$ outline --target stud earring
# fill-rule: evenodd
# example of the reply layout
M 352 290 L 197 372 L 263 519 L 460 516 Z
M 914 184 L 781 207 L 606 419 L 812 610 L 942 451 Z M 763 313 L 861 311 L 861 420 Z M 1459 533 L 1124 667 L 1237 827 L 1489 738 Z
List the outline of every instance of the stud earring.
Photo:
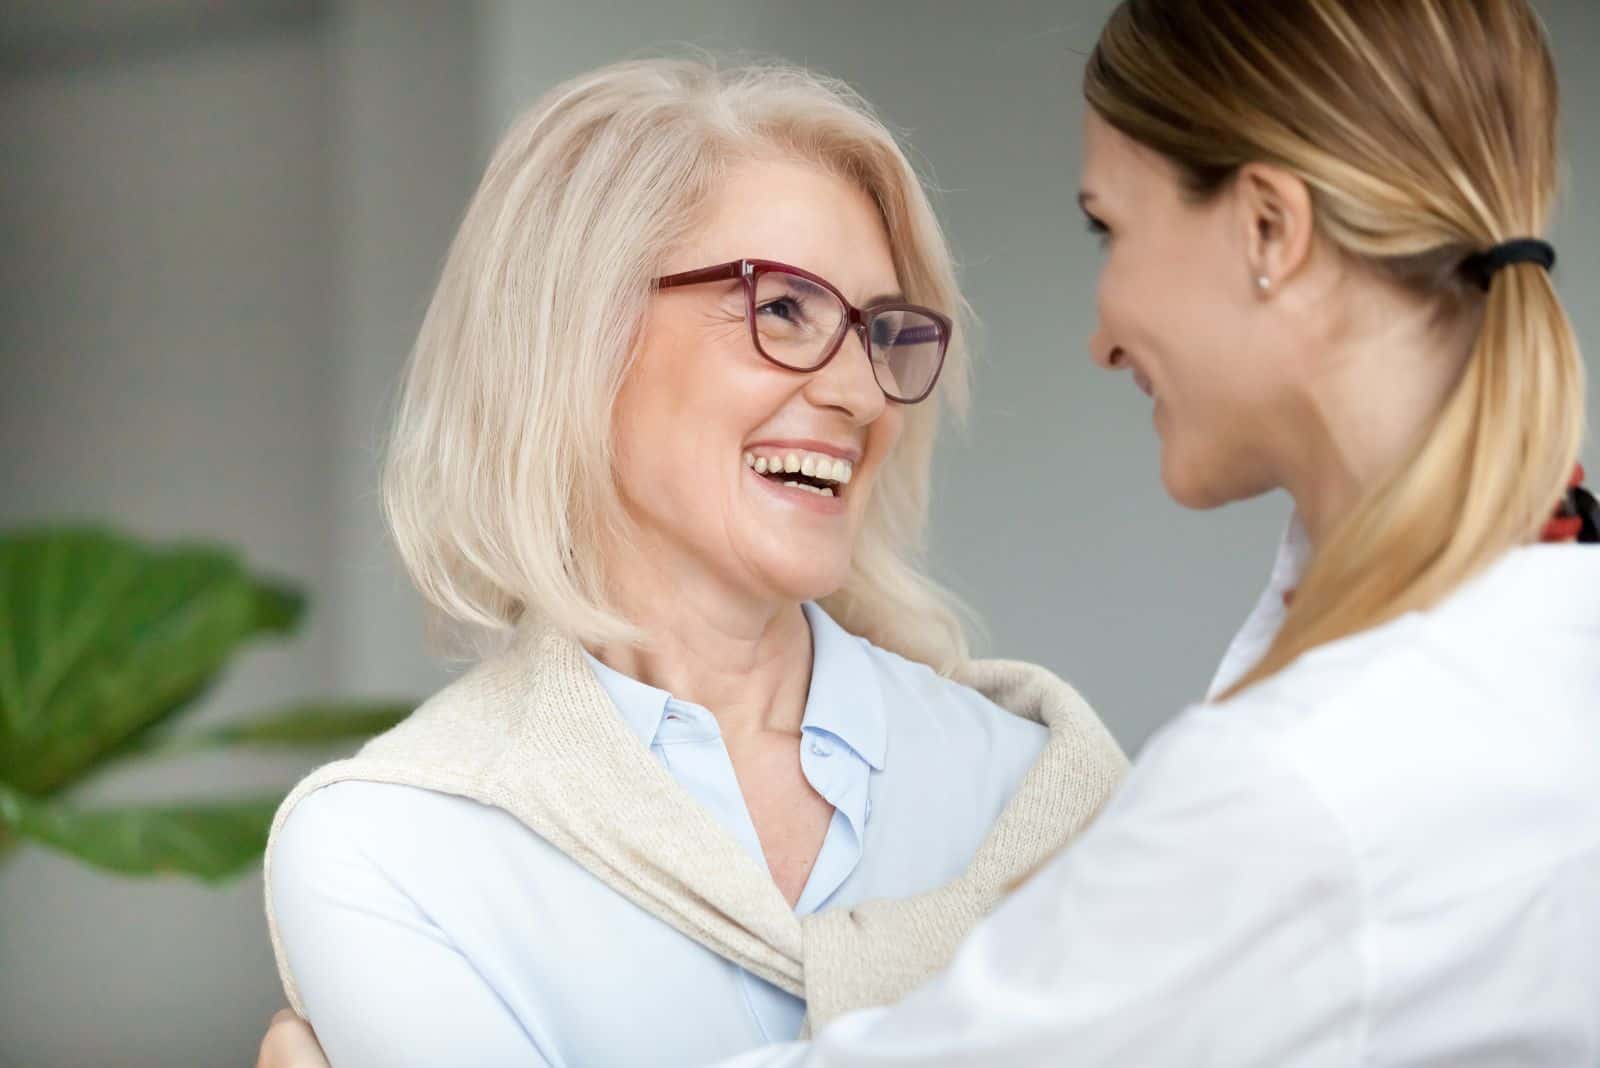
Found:
M 1264 293 L 1270 290 L 1271 286 L 1271 281 L 1268 276 L 1262 275 L 1257 278 L 1257 285 L 1260 291 Z

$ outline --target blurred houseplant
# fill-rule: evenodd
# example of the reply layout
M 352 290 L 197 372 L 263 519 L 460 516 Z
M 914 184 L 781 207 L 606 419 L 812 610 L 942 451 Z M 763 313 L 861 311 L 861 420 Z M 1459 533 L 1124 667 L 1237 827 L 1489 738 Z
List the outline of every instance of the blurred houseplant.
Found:
M 112 871 L 134 874 L 176 873 L 215 882 L 241 872 L 259 859 L 279 796 L 145 806 L 78 807 L 61 800 L 64 793 L 118 759 L 223 746 L 297 746 L 353 742 L 397 723 L 412 707 L 404 702 L 313 702 L 217 727 L 179 732 L 172 729 L 217 679 L 240 645 L 261 637 L 280 637 L 294 631 L 304 611 L 304 597 L 290 587 L 250 574 L 230 552 L 205 545 L 150 545 L 102 528 L 70 527 L 0 533 L 0 854 L 24 842 L 35 842 Z

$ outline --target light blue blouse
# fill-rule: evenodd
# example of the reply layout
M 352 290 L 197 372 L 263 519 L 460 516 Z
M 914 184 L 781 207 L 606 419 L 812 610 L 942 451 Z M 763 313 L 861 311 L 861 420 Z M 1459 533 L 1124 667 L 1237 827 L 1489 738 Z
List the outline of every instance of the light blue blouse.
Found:
M 412 787 L 340 781 L 301 800 L 275 841 L 270 892 L 288 957 L 310 1017 L 334 1067 L 438 1064 L 575 1066 L 700 1064 L 799 1034 L 805 1007 L 800 1000 L 730 963 L 628 902 L 508 814 L 469 800 Z M 799 914 L 933 889 L 960 873 L 1043 746 L 1045 730 L 1001 710 L 980 695 L 843 630 L 816 605 L 805 605 L 815 657 L 802 728 L 802 772 L 836 812 L 797 906 Z M 763 853 L 712 713 L 620 674 L 590 658 L 591 669 L 641 743 L 758 860 Z

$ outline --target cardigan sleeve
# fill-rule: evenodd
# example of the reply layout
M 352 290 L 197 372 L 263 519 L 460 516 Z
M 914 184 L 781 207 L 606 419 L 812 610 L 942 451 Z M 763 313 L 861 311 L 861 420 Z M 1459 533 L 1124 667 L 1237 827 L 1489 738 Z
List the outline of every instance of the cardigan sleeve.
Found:
M 965 941 L 950 967 L 895 1006 L 841 1016 L 812 1043 L 770 1048 L 729 1062 L 730 1068 L 1005 1065 L 1268 1066 L 1340 1066 L 1360 1062 L 1368 1008 L 1363 934 L 1365 893 L 1343 826 L 1289 759 L 1267 741 L 1229 725 L 1224 716 L 1182 719 L 1150 743 L 1122 790 L 1084 834 L 1006 902 Z
M 333 786 L 311 793 L 300 801 L 274 838 L 269 890 L 287 960 L 309 1019 L 333 1068 L 450 1064 L 542 1066 L 548 1063 L 507 1005 L 473 965 L 407 893 L 405 888 L 366 848 L 358 821 Z

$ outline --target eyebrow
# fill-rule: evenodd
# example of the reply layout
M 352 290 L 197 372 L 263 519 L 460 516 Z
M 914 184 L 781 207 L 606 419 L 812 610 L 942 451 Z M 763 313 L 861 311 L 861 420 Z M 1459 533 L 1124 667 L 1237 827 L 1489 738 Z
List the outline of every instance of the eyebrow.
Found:
M 907 299 L 902 292 L 894 292 L 875 296 L 857 306 L 865 308 L 883 304 L 898 303 L 907 303 Z

